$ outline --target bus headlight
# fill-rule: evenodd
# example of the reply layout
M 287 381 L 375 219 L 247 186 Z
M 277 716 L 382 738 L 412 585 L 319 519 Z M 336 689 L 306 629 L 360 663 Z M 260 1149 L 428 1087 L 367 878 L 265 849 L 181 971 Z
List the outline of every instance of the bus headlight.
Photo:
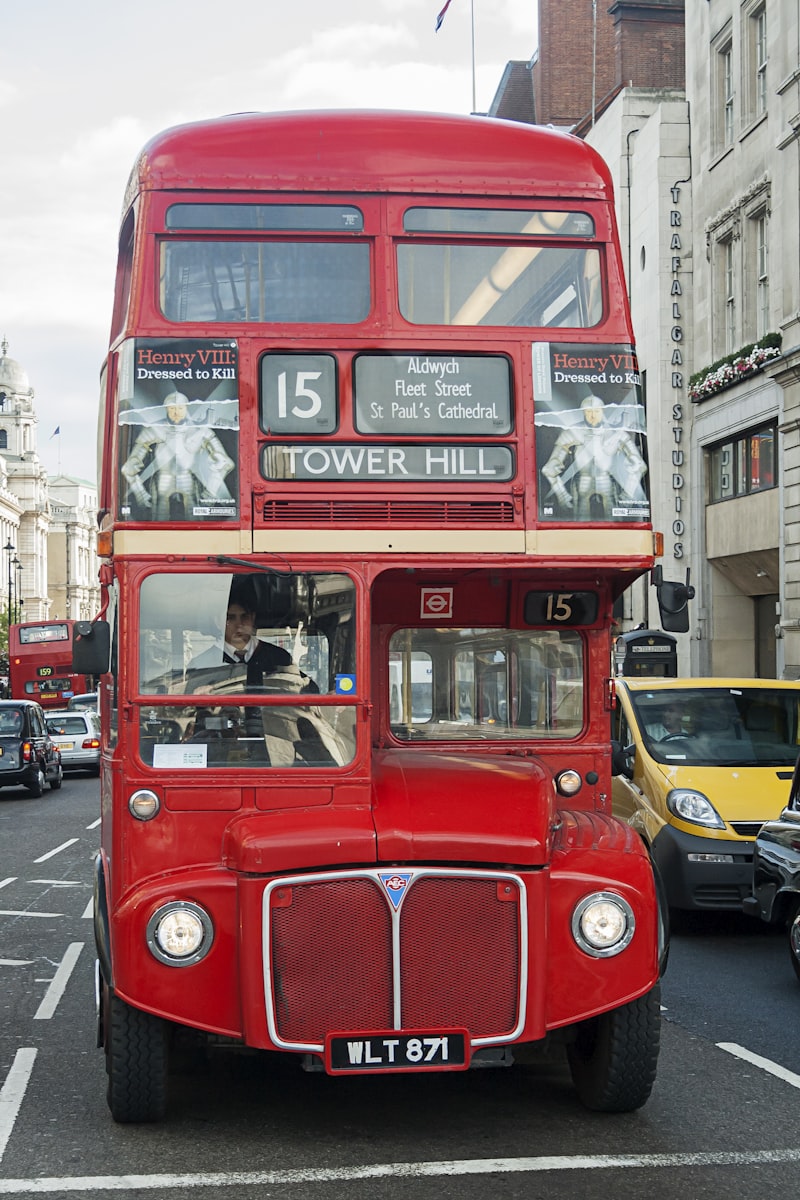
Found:
M 161 805 L 159 797 L 149 789 L 139 789 L 130 796 L 128 803 L 129 811 L 134 818 L 141 821 L 148 821 L 154 818 L 159 812 Z
M 597 892 L 585 897 L 575 908 L 572 919 L 572 930 L 573 936 L 580 949 L 592 957 L 610 957 L 618 954 L 629 945 L 635 931 L 635 919 L 633 911 L 627 901 L 617 894 L 609 892 Z
M 209 915 L 199 906 L 191 902 L 172 901 L 162 906 L 153 914 L 148 923 L 146 934 L 147 944 L 151 952 L 159 961 L 172 966 L 187 966 L 199 962 L 210 950 L 213 939 L 213 926 Z

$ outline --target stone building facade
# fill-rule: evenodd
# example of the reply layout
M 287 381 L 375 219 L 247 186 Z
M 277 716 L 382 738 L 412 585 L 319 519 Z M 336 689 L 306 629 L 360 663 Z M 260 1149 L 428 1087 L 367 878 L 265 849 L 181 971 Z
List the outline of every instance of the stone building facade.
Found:
M 530 68 L 535 121 L 546 122 L 567 113 L 571 130 L 595 144 L 611 166 L 640 363 L 645 379 L 654 523 L 665 535 L 664 576 L 682 580 L 688 565 L 698 595 L 691 604 L 691 631 L 679 637 L 679 672 L 688 674 L 800 677 L 800 86 L 798 8 L 794 0 L 709 0 L 684 7 L 683 0 L 596 5 L 596 25 L 588 3 L 539 0 L 541 42 Z M 614 78 L 565 78 L 562 63 L 584 61 L 601 37 L 614 43 Z M 627 599 L 626 623 L 657 624 L 657 610 L 642 581 Z M 492 109 L 513 120 L 499 92 Z M 508 77 L 521 87 L 520 63 Z
M 37 435 L 38 419 L 34 404 L 34 392 L 24 367 L 8 355 L 8 344 L 5 338 L 0 346 L 0 554 L 0 611 L 14 620 L 36 621 L 58 616 L 93 617 L 99 608 L 98 566 L 95 547 L 97 502 L 95 485 L 60 475 L 50 480 L 39 459 Z

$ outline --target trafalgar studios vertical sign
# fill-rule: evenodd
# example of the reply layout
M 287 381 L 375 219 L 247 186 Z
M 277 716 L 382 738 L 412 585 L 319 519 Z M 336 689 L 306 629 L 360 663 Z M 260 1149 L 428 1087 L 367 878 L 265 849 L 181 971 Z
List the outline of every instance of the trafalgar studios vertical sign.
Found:
M 535 343 L 532 348 L 539 520 L 559 522 L 648 522 L 650 518 L 647 463 L 645 410 L 641 402 L 641 382 L 635 353 L 631 346 L 548 343 Z
M 238 352 L 235 340 L 188 339 L 137 339 L 126 344 L 121 356 L 118 395 L 118 506 L 121 519 L 160 522 L 214 521 L 239 518 L 238 453 L 239 431 Z

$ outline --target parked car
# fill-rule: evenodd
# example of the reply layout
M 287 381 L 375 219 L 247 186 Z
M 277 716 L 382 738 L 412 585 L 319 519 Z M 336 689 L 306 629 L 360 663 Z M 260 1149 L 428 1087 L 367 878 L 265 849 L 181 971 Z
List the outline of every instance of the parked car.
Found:
M 785 804 L 800 742 L 800 682 L 759 679 L 675 679 L 616 679 L 618 705 L 613 715 L 612 738 L 613 769 L 612 804 L 614 813 L 636 828 L 647 844 L 665 886 L 667 901 L 672 910 L 738 909 L 752 889 L 755 837 L 765 821 L 777 818 Z
M 744 911 L 771 924 L 784 923 L 787 930 L 790 959 L 795 973 L 800 981 L 800 757 L 795 766 L 786 805 L 779 817 L 764 824 L 758 834 L 755 843 L 752 894 L 743 901 Z
M 98 710 L 98 693 L 95 692 L 73 695 L 69 700 L 67 706 L 68 710 Z
M 97 776 L 100 769 L 100 721 L 97 712 L 86 708 L 85 710 L 51 710 L 46 713 L 47 728 L 61 755 L 62 766 L 65 771 L 74 770 L 86 770 Z
M 24 700 L 2 700 L 0 704 L 0 787 L 25 786 L 34 797 L 41 797 L 46 782 L 53 791 L 61 788 L 63 776 L 60 754 L 47 730 L 44 711 L 37 702 Z

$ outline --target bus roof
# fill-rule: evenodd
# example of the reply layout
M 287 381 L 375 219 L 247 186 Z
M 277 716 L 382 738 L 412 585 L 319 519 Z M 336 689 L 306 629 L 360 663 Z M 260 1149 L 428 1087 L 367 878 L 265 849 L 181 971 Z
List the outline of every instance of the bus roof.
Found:
M 130 176 L 125 209 L 138 192 L 165 189 L 193 189 L 306 191 L 310 188 L 351 192 L 449 193 L 589 198 L 608 198 L 611 193 L 610 172 L 600 155 L 582 140 L 551 128 L 476 116 L 372 110 L 331 110 L 237 114 L 171 128 L 156 135 L 143 149 Z

